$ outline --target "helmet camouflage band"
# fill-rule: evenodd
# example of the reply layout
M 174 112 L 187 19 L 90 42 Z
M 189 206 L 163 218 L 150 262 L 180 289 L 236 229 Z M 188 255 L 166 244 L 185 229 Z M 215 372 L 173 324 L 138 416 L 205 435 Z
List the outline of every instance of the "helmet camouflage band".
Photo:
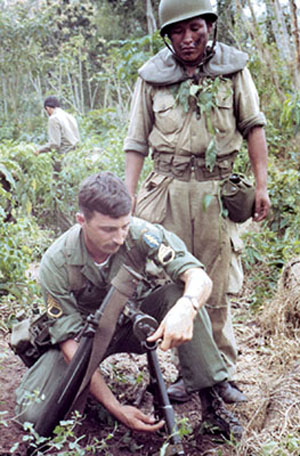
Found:
M 217 14 L 213 11 L 210 0 L 161 0 L 159 7 L 159 16 L 161 28 L 160 32 L 163 37 L 167 32 L 167 28 L 172 24 L 195 17 L 200 16 L 211 22 L 215 22 L 218 18 Z

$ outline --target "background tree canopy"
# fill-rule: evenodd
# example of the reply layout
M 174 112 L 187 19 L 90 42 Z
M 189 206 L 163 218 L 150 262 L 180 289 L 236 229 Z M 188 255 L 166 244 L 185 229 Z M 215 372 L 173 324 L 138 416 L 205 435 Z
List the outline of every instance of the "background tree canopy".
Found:
M 0 37 L 2 45 L 0 51 L 0 172 L 1 180 L 0 193 L 2 225 L 7 243 L 0 253 L 1 281 L 4 292 L 16 278 L 21 281 L 33 253 L 30 248 L 22 257 L 23 269 L 17 255 L 14 263 L 10 264 L 30 219 L 30 228 L 56 230 L 54 213 L 57 206 L 74 215 L 76 208 L 76 193 L 78 184 L 85 175 L 100 168 L 111 169 L 123 177 L 124 161 L 122 146 L 128 122 L 131 96 L 139 67 L 163 46 L 158 30 L 158 0 L 22 0 L 0 0 Z M 254 290 L 253 303 L 262 304 L 262 297 L 275 283 L 282 264 L 291 256 L 300 253 L 298 234 L 300 181 L 299 176 L 299 150 L 297 139 L 300 124 L 299 57 L 299 12 L 296 1 L 282 2 L 271 0 L 242 1 L 220 0 L 215 3 L 219 15 L 218 28 L 219 39 L 248 52 L 250 68 L 259 92 L 262 107 L 268 122 L 266 130 L 270 157 L 269 173 L 270 177 L 269 185 L 273 209 L 269 218 L 255 235 L 258 242 L 252 243 L 253 233 L 248 239 L 246 234 L 245 265 L 250 268 L 255 264 L 270 265 L 269 280 L 263 280 L 259 268 L 256 280 L 261 284 Z M 64 108 L 75 114 L 79 121 L 82 138 L 80 151 L 66 156 L 64 168 L 57 177 L 58 183 L 53 181 L 50 155 L 34 156 L 35 144 L 46 141 L 47 119 L 42 108 L 44 97 L 55 93 L 61 100 Z M 249 173 L 247 154 L 244 147 L 237 163 L 237 170 Z M 34 250 L 38 258 L 47 246 L 37 248 L 36 239 Z M 15 236 L 21 239 L 14 245 L 7 241 Z M 21 221 L 14 225 L 12 236 L 12 222 Z

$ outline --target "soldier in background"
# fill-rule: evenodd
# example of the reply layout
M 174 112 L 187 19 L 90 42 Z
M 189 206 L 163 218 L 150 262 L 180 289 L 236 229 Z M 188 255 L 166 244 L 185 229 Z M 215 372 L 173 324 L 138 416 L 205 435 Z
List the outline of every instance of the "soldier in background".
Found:
M 48 96 L 44 102 L 44 108 L 49 116 L 48 125 L 48 143 L 40 147 L 35 152 L 36 156 L 42 153 L 50 152 L 51 150 L 58 151 L 59 157 L 58 159 L 56 154 L 53 162 L 54 174 L 53 178 L 56 183 L 57 179 L 56 173 L 60 173 L 62 169 L 63 159 L 66 154 L 72 150 L 74 150 L 80 141 L 80 136 L 77 122 L 74 116 L 68 113 L 61 108 L 58 98 L 54 96 Z M 59 193 L 64 193 L 59 182 L 56 187 L 57 194 L 56 209 L 55 207 L 56 222 L 61 231 L 65 231 L 71 227 L 73 222 L 72 218 L 67 214 L 65 210 L 60 207 L 60 202 Z
M 80 136 L 77 122 L 73 115 L 70 114 L 63 110 L 60 106 L 59 100 L 54 96 L 48 96 L 44 102 L 44 108 L 49 116 L 48 127 L 48 143 L 40 147 L 35 153 L 37 156 L 41 153 L 48 152 L 55 148 L 59 153 L 64 154 L 74 149 L 80 140 Z

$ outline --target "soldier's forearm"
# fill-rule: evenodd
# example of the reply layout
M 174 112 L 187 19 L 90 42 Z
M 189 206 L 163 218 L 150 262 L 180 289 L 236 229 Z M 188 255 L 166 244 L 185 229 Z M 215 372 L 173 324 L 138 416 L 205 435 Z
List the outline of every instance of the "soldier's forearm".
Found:
M 256 187 L 261 190 L 266 190 L 267 186 L 267 168 L 268 158 L 267 145 L 264 131 L 262 127 L 257 127 L 252 129 L 249 133 L 247 138 L 248 152 L 256 182 Z
M 200 268 L 193 268 L 187 270 L 182 274 L 180 278 L 185 284 L 183 296 L 190 296 L 195 298 L 199 308 L 203 306 L 209 297 L 211 293 L 212 287 L 212 281 L 204 270 Z
M 49 152 L 51 149 L 50 145 L 48 143 L 44 145 L 39 147 L 38 152 L 39 154 Z
M 125 158 L 125 183 L 129 192 L 131 196 L 135 195 L 138 183 L 139 178 L 143 167 L 144 161 L 144 156 L 141 154 L 134 151 L 127 151 Z
M 90 391 L 97 401 L 101 403 L 109 412 L 118 418 L 118 414 L 120 413 L 120 409 L 121 405 L 117 399 L 113 394 L 106 384 L 99 370 L 97 370 L 93 375 L 91 379 L 90 387 Z M 72 339 L 68 339 L 60 344 L 60 347 L 63 353 L 65 359 L 68 364 L 75 354 L 78 347 L 78 343 Z
M 77 350 L 78 346 L 78 344 L 75 340 L 71 339 L 69 339 L 65 341 L 60 343 L 60 349 L 61 349 L 64 356 L 65 361 L 69 364 L 74 355 Z
M 93 375 L 91 379 L 90 386 L 90 391 L 94 398 L 99 402 L 113 415 L 117 418 L 120 419 L 119 415 L 120 413 L 121 404 L 116 397 L 109 388 L 103 378 L 99 370 L 97 370 Z

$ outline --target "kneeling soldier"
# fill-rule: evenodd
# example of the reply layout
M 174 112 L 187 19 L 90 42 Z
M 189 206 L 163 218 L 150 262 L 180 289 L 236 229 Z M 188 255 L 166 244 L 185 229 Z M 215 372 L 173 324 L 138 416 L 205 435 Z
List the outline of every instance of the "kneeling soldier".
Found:
M 210 294 L 212 284 L 201 263 L 188 252 L 183 242 L 175 235 L 161 227 L 131 216 L 131 198 L 123 182 L 112 173 L 102 172 L 87 178 L 82 184 L 79 193 L 79 205 L 80 211 L 77 215 L 77 224 L 57 239 L 44 255 L 40 267 L 40 281 L 51 324 L 49 331 L 53 346 L 29 369 L 17 391 L 17 411 L 22 420 L 36 423 L 43 410 L 44 401 L 28 402 L 29 393 L 40 390 L 40 398 L 49 397 L 54 389 L 58 387 L 70 361 L 76 352 L 78 345 L 76 338 L 81 331 L 88 315 L 95 312 L 105 297 L 112 280 L 134 250 L 138 252 L 139 270 L 143 272 L 149 259 L 162 267 L 173 282 L 162 286 L 154 291 L 150 289 L 139 290 L 139 300 L 142 311 L 154 317 L 160 323 L 157 329 L 147 340 L 151 343 L 161 340 L 160 349 L 165 350 L 178 347 L 183 378 L 188 392 L 199 392 L 203 419 L 216 425 L 225 436 L 241 437 L 242 428 L 238 421 L 226 408 L 215 387 L 228 378 L 228 371 L 212 337 L 211 324 L 204 305 Z M 136 431 L 156 431 L 164 425 L 163 421 L 157 422 L 135 407 L 121 404 L 106 384 L 98 368 L 90 379 L 90 393 L 113 415 L 122 423 Z M 142 353 L 141 344 L 133 334 L 131 321 L 126 321 L 116 329 L 104 357 L 120 352 Z

